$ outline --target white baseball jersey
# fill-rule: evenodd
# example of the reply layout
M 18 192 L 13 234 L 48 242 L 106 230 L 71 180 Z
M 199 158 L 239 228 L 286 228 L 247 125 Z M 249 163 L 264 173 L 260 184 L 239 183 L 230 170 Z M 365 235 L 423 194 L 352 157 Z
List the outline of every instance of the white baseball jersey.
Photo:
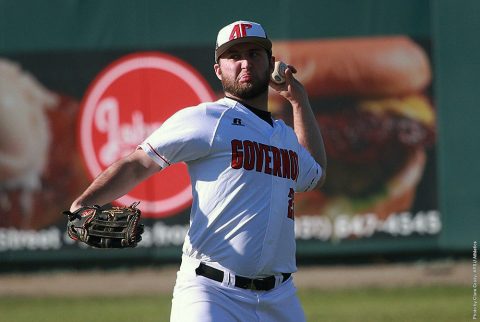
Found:
M 309 190 L 316 185 L 322 174 L 322 169 L 305 148 L 299 144 L 293 129 L 280 120 L 274 120 L 273 127 L 237 101 L 227 98 L 214 102 L 182 109 L 171 117 L 139 146 L 163 168 L 177 162 L 185 162 L 188 166 L 193 192 L 193 201 L 190 219 L 190 227 L 183 246 L 184 255 L 201 260 L 214 267 L 225 268 L 238 275 L 249 277 L 259 277 L 296 271 L 293 202 L 294 192 Z

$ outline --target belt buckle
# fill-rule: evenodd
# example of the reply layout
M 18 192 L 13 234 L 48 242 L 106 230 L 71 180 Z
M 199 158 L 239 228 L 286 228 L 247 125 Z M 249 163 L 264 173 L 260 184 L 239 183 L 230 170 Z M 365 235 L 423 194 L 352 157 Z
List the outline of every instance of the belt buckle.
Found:
M 249 287 L 251 290 L 257 290 L 257 288 L 255 284 L 255 279 L 251 279 L 251 281 Z

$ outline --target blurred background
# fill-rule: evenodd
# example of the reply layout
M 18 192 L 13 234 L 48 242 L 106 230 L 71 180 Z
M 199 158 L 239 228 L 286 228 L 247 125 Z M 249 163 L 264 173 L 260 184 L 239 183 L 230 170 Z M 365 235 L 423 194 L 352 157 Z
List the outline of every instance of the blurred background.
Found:
M 480 28 L 480 2 L 473 0 L 449 1 L 445 0 L 255 1 L 229 2 L 207 1 L 99 0 L 0 0 L 0 306 L 6 311 L 11 296 L 65 295 L 65 287 L 54 290 L 49 288 L 60 279 L 77 281 L 76 289 L 97 284 L 95 278 L 117 285 L 121 279 L 138 280 L 138 285 L 122 295 L 167 293 L 167 302 L 181 254 L 181 246 L 188 227 L 191 198 L 189 178 L 184 164 L 172 166 L 116 202 L 125 205 L 140 200 L 146 228 L 143 240 L 137 249 L 109 251 L 88 249 L 70 241 L 65 232 L 66 219 L 61 214 L 104 168 L 133 149 L 169 116 L 181 108 L 222 97 L 222 89 L 213 72 L 215 39 L 219 28 L 238 19 L 261 22 L 273 42 L 273 55 L 297 67 L 299 80 L 305 85 L 325 140 L 329 164 L 329 175 L 324 189 L 295 196 L 298 265 L 298 281 L 301 291 L 309 288 L 350 290 L 363 288 L 449 285 L 455 288 L 435 291 L 439 302 L 431 302 L 437 309 L 449 296 L 461 298 L 459 311 L 439 314 L 431 320 L 459 321 L 472 316 L 472 253 L 479 238 L 480 189 L 478 189 L 480 148 L 478 141 L 480 50 L 477 33 Z M 275 116 L 290 122 L 289 108 L 272 92 L 268 106 Z M 317 302 L 313 302 L 308 320 L 354 320 L 351 316 L 316 312 Z M 425 296 L 421 290 L 403 293 L 405 300 Z M 374 294 L 372 303 L 389 296 Z M 311 295 L 301 293 L 307 305 Z M 19 314 L 10 319 L 23 321 Z

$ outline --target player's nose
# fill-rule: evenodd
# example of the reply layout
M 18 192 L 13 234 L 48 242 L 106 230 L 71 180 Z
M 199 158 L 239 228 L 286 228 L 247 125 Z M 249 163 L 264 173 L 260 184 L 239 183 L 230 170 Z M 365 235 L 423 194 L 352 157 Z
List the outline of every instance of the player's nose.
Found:
M 243 69 L 249 69 L 251 67 L 252 63 L 249 57 L 247 56 L 243 56 L 241 60 L 240 61 L 242 70 Z

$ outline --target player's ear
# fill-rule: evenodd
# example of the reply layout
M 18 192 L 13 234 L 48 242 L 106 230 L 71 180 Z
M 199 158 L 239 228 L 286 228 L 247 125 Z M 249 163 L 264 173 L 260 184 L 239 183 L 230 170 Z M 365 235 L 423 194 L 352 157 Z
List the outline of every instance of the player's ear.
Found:
M 214 66 L 214 70 L 216 75 L 219 80 L 222 80 L 222 72 L 220 66 L 220 64 L 219 63 L 215 63 Z

